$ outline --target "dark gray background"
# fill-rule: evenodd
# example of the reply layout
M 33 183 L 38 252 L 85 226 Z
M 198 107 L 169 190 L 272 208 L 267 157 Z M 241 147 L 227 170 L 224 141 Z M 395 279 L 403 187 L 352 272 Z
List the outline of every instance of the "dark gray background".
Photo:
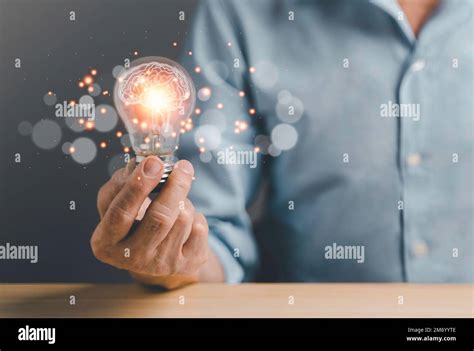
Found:
M 90 236 L 98 220 L 95 204 L 97 191 L 108 178 L 107 165 L 109 158 L 119 153 L 122 148 L 112 132 L 106 135 L 93 132 L 87 135 L 96 140 L 110 139 L 111 143 L 107 152 L 99 152 L 97 158 L 86 167 L 77 164 L 62 153 L 60 145 L 81 136 L 64 127 L 61 144 L 49 152 L 35 147 L 30 137 L 21 136 L 17 130 L 20 121 L 29 121 L 34 124 L 42 118 L 52 118 L 53 109 L 43 103 L 43 95 L 50 90 L 60 93 L 61 97 L 79 98 L 82 94 L 77 87 L 77 80 L 92 67 L 98 69 L 102 78 L 101 85 L 110 90 L 113 86 L 112 68 L 138 50 L 141 56 L 155 55 L 176 58 L 180 51 L 171 45 L 174 40 L 183 43 L 196 0 L 0 0 L 0 75 L 1 79 L 0 110 L 0 244 L 39 245 L 39 262 L 35 264 L 19 261 L 0 261 L 0 282 L 45 281 L 69 282 L 74 281 L 108 282 L 128 280 L 128 274 L 98 262 L 92 255 L 89 244 Z M 178 21 L 179 10 L 186 10 L 187 22 Z M 22 59 L 22 69 L 14 69 L 14 61 L 17 57 Z M 22 164 L 14 163 L 15 152 L 22 154 Z M 76 22 L 71 22 L 68 16 L 71 10 L 76 11 Z M 70 200 L 76 201 L 77 211 L 69 211 Z M 104 98 L 104 102 L 111 104 L 111 98 Z

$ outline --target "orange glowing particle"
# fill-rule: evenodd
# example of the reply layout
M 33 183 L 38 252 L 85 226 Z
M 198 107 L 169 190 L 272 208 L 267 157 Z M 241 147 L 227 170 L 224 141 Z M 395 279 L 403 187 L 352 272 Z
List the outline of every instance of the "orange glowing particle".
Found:
M 148 137 L 147 136 L 144 140 L 146 144 L 150 143 L 150 138 Z
M 257 154 L 258 153 L 260 152 L 260 147 L 255 147 L 254 150 Z
M 241 122 L 239 126 L 240 130 L 246 130 L 248 128 L 248 124 L 245 122 Z
M 255 73 L 256 72 L 256 68 L 252 66 L 249 68 L 249 72 L 251 73 Z
M 200 144 L 204 143 L 205 139 L 202 137 L 200 137 L 198 141 L 200 142 L 198 143 L 202 143 Z
M 88 92 L 92 93 L 94 91 L 94 87 L 93 86 L 89 86 L 88 88 Z
M 254 108 L 250 108 L 252 109 L 249 109 L 249 114 L 254 115 L 256 114 L 256 110 Z
M 86 76 L 85 76 L 83 80 L 85 84 L 89 85 L 93 83 L 93 79 L 92 76 L 88 75 Z
M 129 153 L 130 152 L 130 148 L 129 147 L 125 147 L 124 150 L 125 153 Z
M 85 125 L 86 129 L 87 129 L 89 130 L 94 128 L 94 123 L 92 121 L 88 121 L 88 123 L 87 121 Z
M 187 131 L 185 129 L 181 128 L 180 131 L 181 134 L 183 134 Z
M 241 133 L 240 132 L 240 129 L 236 128 L 235 128 L 234 132 L 237 134 Z
M 201 89 L 203 95 L 206 96 L 210 96 L 211 94 L 211 89 L 207 87 L 203 88 L 202 87 L 202 91 Z
M 108 147 L 107 146 L 106 142 L 101 142 L 100 145 L 100 147 L 104 149 L 104 148 Z
M 69 153 L 71 153 L 71 154 L 75 152 L 75 147 L 74 146 L 70 146 L 69 149 Z
M 199 149 L 201 153 L 203 153 L 207 150 L 203 147 L 199 147 L 201 148 Z
M 102 91 L 104 92 L 102 93 L 104 96 L 109 94 L 109 91 L 108 90 L 104 90 L 106 91 Z
M 177 45 L 177 42 L 173 42 L 173 46 L 176 47 L 177 47 L 178 43 Z
M 79 119 L 78 123 L 81 125 L 85 124 L 84 123 L 84 119 Z
M 200 73 L 201 72 L 201 68 L 198 66 L 197 67 L 196 66 L 194 70 L 196 73 Z
M 244 91 L 240 91 L 239 94 L 240 97 L 244 97 L 245 96 L 245 92 Z
M 176 137 L 177 135 L 176 131 L 175 133 L 174 131 L 172 134 L 172 137 Z
M 91 71 L 91 75 L 95 76 L 96 74 L 97 76 L 97 70 L 96 69 L 92 69 Z
M 190 50 L 188 53 L 189 56 L 192 56 L 193 54 L 192 50 L 191 52 Z
M 69 104 L 70 106 L 74 106 L 76 104 L 75 100 L 71 100 Z
M 103 107 L 100 109 L 100 113 L 105 114 L 107 111 L 105 107 Z
M 180 124 L 182 126 L 183 126 L 187 123 L 185 121 L 181 121 Z
M 155 142 L 155 147 L 158 148 L 162 147 L 161 146 L 161 145 L 158 141 L 156 144 Z
M 47 95 L 48 94 L 50 96 L 54 95 L 53 94 L 53 92 L 52 91 L 48 91 Z
M 146 122 L 142 122 L 141 125 L 142 128 L 145 129 L 149 126 L 148 125 Z
M 221 103 L 218 103 L 217 106 L 218 109 L 223 109 L 224 107 L 225 106 Z
M 137 177 L 137 180 L 140 181 L 141 179 L 141 177 Z
M 185 126 L 186 130 L 190 131 L 192 129 L 193 125 L 192 124 L 188 124 Z
M 139 122 L 137 118 L 133 118 L 132 122 L 135 124 L 139 124 L 137 123 Z
M 133 55 L 134 54 L 136 57 L 138 55 L 138 51 L 134 51 Z
M 195 110 L 195 114 L 199 115 L 200 113 L 201 115 L 201 109 L 200 108 L 196 108 Z
M 123 133 L 120 131 L 117 131 L 116 135 L 119 139 L 120 138 L 123 136 Z
M 79 87 L 82 88 L 85 86 L 84 82 L 80 81 L 78 84 Z

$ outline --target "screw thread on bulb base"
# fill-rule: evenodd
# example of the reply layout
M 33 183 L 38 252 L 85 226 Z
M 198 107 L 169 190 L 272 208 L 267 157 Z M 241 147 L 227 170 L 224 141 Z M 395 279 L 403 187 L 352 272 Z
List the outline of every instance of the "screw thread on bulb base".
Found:
M 154 189 L 151 193 L 154 194 L 158 193 L 161 189 L 165 183 L 171 173 L 173 169 L 175 164 L 178 160 L 175 156 L 160 156 L 156 155 L 163 161 L 164 165 L 164 170 L 161 179 L 159 183 Z M 136 162 L 138 163 L 142 162 L 145 158 L 145 156 L 137 155 L 136 158 Z

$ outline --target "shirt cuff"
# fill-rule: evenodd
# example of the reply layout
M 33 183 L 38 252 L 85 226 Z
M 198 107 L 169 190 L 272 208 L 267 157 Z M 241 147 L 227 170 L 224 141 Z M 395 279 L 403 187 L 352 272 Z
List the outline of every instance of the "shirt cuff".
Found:
M 233 256 L 226 245 L 224 244 L 217 238 L 211 234 L 210 234 L 208 238 L 209 245 L 212 250 L 215 254 L 219 260 L 223 268 L 225 276 L 225 282 L 229 284 L 234 284 L 242 282 L 244 277 L 244 272 L 241 266 Z

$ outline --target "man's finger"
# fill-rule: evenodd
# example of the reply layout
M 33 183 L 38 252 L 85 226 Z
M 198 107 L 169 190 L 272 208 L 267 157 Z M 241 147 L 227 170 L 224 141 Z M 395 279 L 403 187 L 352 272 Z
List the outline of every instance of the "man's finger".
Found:
M 164 166 L 162 161 L 157 156 L 150 156 L 138 165 L 129 177 L 123 187 L 112 201 L 103 218 L 98 227 L 100 233 L 105 233 L 114 242 L 118 242 L 126 236 L 134 222 L 143 203 L 150 193 L 158 184 L 163 173 Z
M 127 165 L 127 166 L 116 171 L 108 182 L 105 183 L 100 189 L 98 195 L 97 201 L 97 205 L 100 217 L 103 218 L 107 209 L 114 198 L 118 194 L 125 183 L 128 177 L 132 172 L 135 167 L 135 159 L 132 159 Z
M 175 255 L 177 255 L 182 252 L 183 245 L 187 240 L 191 232 L 194 220 L 195 214 L 195 210 L 190 200 L 186 200 L 184 209 L 180 209 L 178 216 L 173 226 L 169 232 L 166 237 L 159 245 L 159 251 L 170 252 Z
M 194 170 L 192 164 L 186 160 L 182 160 L 175 165 L 163 188 L 158 195 L 149 206 L 143 219 L 135 235 L 140 236 L 142 240 L 158 243 L 162 241 L 174 224 L 182 206 L 184 205 L 189 192 L 194 174 Z
M 193 257 L 198 257 L 202 255 L 206 252 L 208 245 L 208 232 L 209 230 L 207 221 L 205 218 L 205 216 L 200 213 L 195 213 L 194 219 L 192 228 L 191 233 L 187 241 L 185 242 L 182 250 L 184 257 L 190 258 Z

